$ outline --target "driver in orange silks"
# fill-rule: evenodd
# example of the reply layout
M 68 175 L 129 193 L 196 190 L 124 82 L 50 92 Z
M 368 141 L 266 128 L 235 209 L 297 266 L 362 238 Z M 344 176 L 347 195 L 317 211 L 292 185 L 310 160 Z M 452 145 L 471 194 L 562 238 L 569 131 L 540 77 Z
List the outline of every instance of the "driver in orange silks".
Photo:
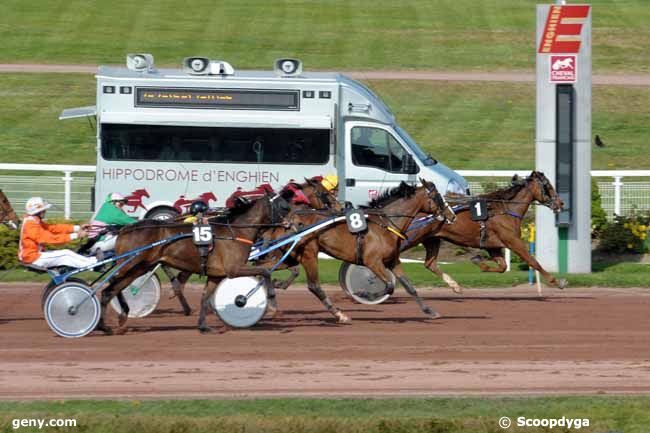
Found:
M 44 244 L 64 244 L 76 239 L 87 236 L 86 226 L 82 226 L 67 224 L 47 224 L 43 221 L 46 211 L 51 205 L 40 197 L 31 197 L 26 204 L 26 211 L 27 215 L 22 221 L 19 249 L 19 258 L 22 263 L 34 265 L 45 268 L 64 266 L 75 268 L 81 268 L 97 263 L 97 258 L 83 256 L 68 249 L 45 251 Z

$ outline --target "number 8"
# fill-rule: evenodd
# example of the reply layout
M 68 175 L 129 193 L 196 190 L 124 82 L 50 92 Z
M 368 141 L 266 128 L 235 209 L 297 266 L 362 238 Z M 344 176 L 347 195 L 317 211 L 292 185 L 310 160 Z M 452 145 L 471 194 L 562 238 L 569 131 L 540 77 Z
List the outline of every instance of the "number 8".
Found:
M 357 229 L 362 227 L 363 226 L 363 222 L 360 215 L 358 213 L 354 213 L 350 215 L 350 221 L 352 228 Z

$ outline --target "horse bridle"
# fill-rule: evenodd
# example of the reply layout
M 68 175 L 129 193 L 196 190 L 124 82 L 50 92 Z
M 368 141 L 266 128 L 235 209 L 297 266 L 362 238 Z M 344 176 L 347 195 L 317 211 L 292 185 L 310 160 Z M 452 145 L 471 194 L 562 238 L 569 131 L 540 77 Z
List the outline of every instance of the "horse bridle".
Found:
M 441 218 L 450 224 L 456 221 L 456 214 L 444 198 L 437 189 L 433 183 L 430 189 L 426 183 L 424 186 L 427 191 L 428 197 L 435 202 L 438 208 L 438 212 L 435 216 L 437 220 Z M 443 214 L 447 208 L 453 216 L 451 220 L 450 220 Z
M 287 202 L 281 197 L 281 195 L 275 192 L 265 194 L 265 197 L 268 201 L 270 207 L 271 213 L 271 224 L 278 224 L 284 217 L 288 212 L 289 206 Z M 282 209 L 280 209 L 280 205 L 281 207 L 283 202 L 287 209 L 287 213 L 284 215 L 282 215 Z M 281 201 L 275 201 L 279 199 Z
M 541 186 L 542 192 L 542 199 L 548 198 L 545 200 L 539 202 L 540 204 L 549 208 L 549 209 L 553 209 L 553 203 L 555 199 L 548 191 L 549 191 L 550 182 L 545 176 L 544 179 L 540 179 L 537 177 L 531 176 L 536 183 Z

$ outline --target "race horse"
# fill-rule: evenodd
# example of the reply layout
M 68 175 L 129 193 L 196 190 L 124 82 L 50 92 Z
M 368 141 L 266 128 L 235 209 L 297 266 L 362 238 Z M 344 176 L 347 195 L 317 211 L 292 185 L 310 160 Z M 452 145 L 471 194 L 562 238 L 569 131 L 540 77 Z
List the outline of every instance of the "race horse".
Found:
M 542 268 L 536 259 L 529 254 L 527 246 L 520 236 L 522 221 L 531 204 L 535 202 L 547 207 L 557 214 L 562 208 L 563 204 L 556 191 L 543 173 L 534 170 L 527 178 L 513 177 L 511 186 L 470 199 L 463 196 L 447 196 L 450 204 L 458 203 L 454 208 L 457 218 L 454 224 L 435 222 L 410 232 L 408 240 L 403 243 L 402 250 L 407 249 L 422 243 L 426 250 L 425 266 L 443 280 L 457 293 L 463 292 L 461 286 L 451 277 L 439 269 L 437 262 L 441 238 L 459 246 L 485 249 L 490 254 L 490 260 L 496 263 L 496 267 L 487 266 L 485 257 L 477 256 L 471 260 L 484 272 L 504 272 L 507 266 L 503 254 L 503 248 L 508 248 L 517 254 L 530 266 L 539 271 L 547 282 L 562 289 L 568 284 L 565 279 L 558 280 Z M 485 221 L 477 221 L 472 219 L 469 200 L 484 200 L 487 204 L 488 213 Z
M 330 191 L 321 184 L 322 176 L 316 176 L 305 180 L 302 184 L 292 181 L 285 185 L 279 193 L 292 207 L 301 206 L 321 211 L 331 210 L 337 212 L 341 210 L 341 206 L 337 199 L 335 190 Z M 185 297 L 183 290 L 192 273 L 183 270 L 176 275 L 166 266 L 162 266 L 163 270 L 171 281 L 174 294 L 178 299 L 185 315 L 190 315 L 192 311 Z M 226 201 L 227 207 L 232 207 L 239 198 L 254 201 L 264 196 L 264 188 L 259 187 L 252 191 L 237 190 Z M 288 269 L 290 273 L 288 279 L 281 281 L 272 280 L 274 287 L 278 289 L 285 289 L 300 275 L 297 267 L 298 263 L 294 263 L 290 266 L 283 264 L 276 270 Z M 206 216 L 211 217 L 210 213 Z
M 119 315 L 119 325 L 116 333 L 125 333 L 129 308 L 120 292 L 134 280 L 160 263 L 179 270 L 198 274 L 204 272 L 209 279 L 202 297 L 198 325 L 200 332 L 210 332 L 211 328 L 206 325 L 206 314 L 210 306 L 210 299 L 218 283 L 225 277 L 232 278 L 247 276 L 261 276 L 268 288 L 270 304 L 273 305 L 275 301 L 270 272 L 264 267 L 247 265 L 250 250 L 261 229 L 281 222 L 289 211 L 289 204 L 275 192 L 267 192 L 264 197 L 254 202 L 240 200 L 240 205 L 231 211 L 221 219 L 208 221 L 215 241 L 204 262 L 191 236 L 194 225 L 190 224 L 150 220 L 144 220 L 128 226 L 121 230 L 117 239 L 115 253 L 119 255 L 164 239 L 170 239 L 175 236 L 184 234 L 188 237 L 154 247 L 139 254 L 121 269 L 102 292 L 101 303 L 101 317 L 98 328 L 109 334 L 113 331 L 104 322 L 106 307 L 113 297 L 118 296 L 122 311 Z
M 0 189 L 0 223 L 7 225 L 10 228 L 14 230 L 18 228 L 19 220 L 8 199 L 4 192 Z
M 318 267 L 318 252 L 321 251 L 337 259 L 366 266 L 382 280 L 391 294 L 395 288 L 387 269 L 392 270 L 409 294 L 413 296 L 423 312 L 433 319 L 441 317 L 436 311 L 425 305 L 411 282 L 405 274 L 399 260 L 400 242 L 404 237 L 404 230 L 418 213 L 432 214 L 436 216 L 444 215 L 444 219 L 452 220 L 454 216 L 433 183 L 421 180 L 423 186 L 417 188 L 403 182 L 399 186 L 388 191 L 370 203 L 368 208 L 362 210 L 367 216 L 367 230 L 362 233 L 351 233 L 345 220 L 335 222 L 329 226 L 304 238 L 292 253 L 290 258 L 303 266 L 307 276 L 308 288 L 340 323 L 351 322 L 350 318 L 334 305 L 320 286 Z M 316 212 L 308 210 L 295 210 L 287 217 L 291 224 L 291 230 L 295 232 L 336 216 L 330 213 Z M 286 235 L 287 229 L 280 228 L 268 233 L 271 239 Z M 278 252 L 270 255 L 266 260 L 273 262 Z

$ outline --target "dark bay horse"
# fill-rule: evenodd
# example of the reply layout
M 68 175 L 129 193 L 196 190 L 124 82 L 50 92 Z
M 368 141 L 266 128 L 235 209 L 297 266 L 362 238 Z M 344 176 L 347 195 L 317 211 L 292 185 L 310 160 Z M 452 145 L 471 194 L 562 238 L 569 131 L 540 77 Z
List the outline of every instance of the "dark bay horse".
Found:
M 298 208 L 302 205 L 312 209 L 325 211 L 329 210 L 340 211 L 342 207 L 337 200 L 336 190 L 329 191 L 321 183 L 322 177 L 318 176 L 309 179 L 305 178 L 305 183 L 290 182 L 282 188 L 279 195 L 289 203 L 292 209 Z M 171 281 L 175 295 L 179 300 L 186 316 L 191 314 L 191 309 L 185 298 L 183 290 L 192 273 L 185 271 L 181 271 L 175 276 L 167 267 L 163 266 L 163 269 Z M 282 264 L 276 270 L 289 269 L 290 275 L 288 279 L 281 281 L 273 280 L 274 287 L 278 289 L 286 289 L 299 275 L 297 268 L 298 263 L 290 262 L 287 264 Z M 244 195 L 249 199 L 253 200 L 257 197 Z M 228 201 L 234 198 L 234 194 Z
M 466 197 L 447 197 L 449 203 L 463 204 L 460 209 L 455 208 L 457 218 L 454 224 L 447 224 L 436 222 L 409 233 L 409 241 L 401 246 L 403 250 L 421 243 L 426 247 L 425 266 L 442 279 L 457 293 L 463 291 L 461 287 L 452 277 L 438 269 L 437 260 L 441 238 L 457 245 L 485 249 L 497 266 L 492 268 L 485 263 L 486 259 L 479 256 L 472 259 L 484 272 L 504 272 L 507 266 L 501 249 L 508 248 L 517 254 L 530 266 L 539 271 L 545 280 L 561 289 L 567 285 L 566 280 L 558 280 L 544 270 L 534 257 L 530 255 L 526 244 L 520 237 L 522 220 L 532 202 L 537 202 L 549 208 L 556 213 L 562 209 L 563 204 L 550 182 L 542 172 L 534 171 L 524 179 L 514 176 L 511 186 L 497 191 L 477 196 L 488 203 L 488 218 L 484 223 L 483 236 L 480 222 L 472 220 Z
M 318 252 L 322 251 L 335 258 L 352 263 L 362 264 L 374 272 L 386 285 L 388 290 L 392 292 L 394 286 L 387 269 L 393 271 L 410 295 L 414 296 L 422 311 L 432 318 L 438 318 L 439 314 L 424 304 L 413 285 L 404 273 L 399 262 L 399 246 L 404 231 L 418 212 L 439 215 L 444 212 L 446 217 L 453 218 L 453 214 L 445 205 L 442 198 L 432 183 L 422 181 L 424 186 L 417 188 L 404 183 L 384 194 L 379 198 L 370 203 L 370 207 L 366 209 L 368 230 L 361 236 L 350 232 L 345 220 L 336 222 L 324 229 L 304 238 L 292 253 L 290 258 L 304 267 L 307 276 L 309 289 L 323 304 L 330 313 L 341 323 L 349 322 L 350 318 L 334 305 L 320 286 L 318 267 Z M 299 231 L 308 226 L 333 218 L 331 213 L 296 210 L 292 212 L 288 218 L 294 231 Z M 286 235 L 286 229 L 276 229 L 270 235 L 271 239 Z M 272 253 L 267 260 L 275 261 Z
M 261 276 L 268 287 L 271 304 L 275 302 L 273 288 L 270 283 L 270 272 L 264 267 L 247 265 L 250 250 L 261 229 L 269 225 L 278 224 L 287 215 L 289 208 L 287 202 L 276 193 L 267 193 L 264 197 L 254 202 L 242 204 L 221 221 L 210 221 L 214 242 L 205 264 L 205 272 L 209 280 L 202 298 L 198 325 L 201 332 L 208 332 L 212 330 L 206 324 L 206 314 L 210 306 L 210 299 L 218 283 L 225 277 L 232 278 L 247 276 Z M 136 278 L 150 270 L 159 263 L 190 273 L 201 273 L 202 269 L 201 258 L 191 236 L 152 248 L 141 253 L 119 271 L 109 286 L 102 291 L 101 307 L 102 315 L 98 328 L 110 334 L 112 330 L 106 326 L 104 319 L 107 304 Z M 178 235 L 192 233 L 193 225 L 162 221 L 143 220 L 121 230 L 116 243 L 116 256 L 157 241 Z M 128 315 L 128 307 L 122 296 L 118 296 L 122 310 L 119 319 L 118 333 L 125 333 Z
M 19 221 L 17 216 L 5 194 L 1 189 L 0 191 L 0 222 L 6 225 L 10 228 L 14 230 L 18 228 Z

